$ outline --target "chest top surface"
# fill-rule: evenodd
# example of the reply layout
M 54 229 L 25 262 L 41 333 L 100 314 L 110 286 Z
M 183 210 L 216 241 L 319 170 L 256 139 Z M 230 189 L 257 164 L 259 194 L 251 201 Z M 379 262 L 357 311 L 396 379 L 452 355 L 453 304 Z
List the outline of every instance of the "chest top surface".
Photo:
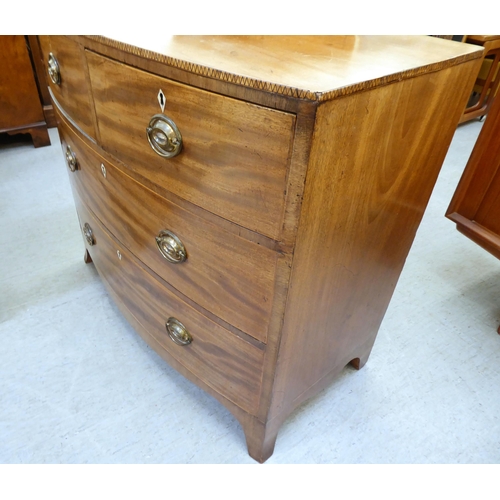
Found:
M 300 98 L 320 101 L 438 70 L 481 56 L 481 49 L 472 45 L 425 36 L 360 36 L 356 35 L 326 36 L 180 36 L 131 34 L 124 36 L 91 36 L 103 43 L 143 57 L 165 63 L 194 73 L 229 82 Z

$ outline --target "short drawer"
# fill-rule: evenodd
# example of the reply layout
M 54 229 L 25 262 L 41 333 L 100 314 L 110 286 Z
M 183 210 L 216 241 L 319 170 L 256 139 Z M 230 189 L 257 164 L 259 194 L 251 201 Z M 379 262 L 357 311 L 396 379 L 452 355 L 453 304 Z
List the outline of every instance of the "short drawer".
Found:
M 279 238 L 283 218 L 288 166 L 295 124 L 295 115 L 262 107 L 184 85 L 111 60 L 91 52 L 86 52 L 102 147 L 117 157 L 129 167 L 152 182 L 205 209 L 245 227 L 275 239 Z M 162 157 L 154 151 L 148 140 L 147 131 L 151 118 L 158 114 L 163 114 L 173 121 L 182 137 L 182 150 L 177 156 L 169 158 Z M 162 111 L 158 96 L 161 91 L 164 96 L 164 111 Z
M 109 234 L 81 201 L 74 197 L 86 247 L 101 277 L 126 307 L 128 311 L 167 352 L 198 378 L 228 399 L 248 412 L 255 414 L 258 408 L 263 370 L 264 350 L 253 345 L 216 324 L 192 308 L 164 286 L 138 264 L 135 258 Z
M 88 135 L 92 138 L 96 137 L 91 96 L 86 71 L 87 66 L 84 49 L 75 41 L 65 36 L 46 36 L 39 36 L 47 74 L 47 80 L 53 95 L 59 104 L 71 119 Z
M 78 164 L 76 170 L 70 173 L 70 179 L 75 190 L 111 232 L 134 254 L 152 270 L 189 298 L 221 319 L 261 341 L 266 342 L 272 307 L 276 274 L 277 253 L 269 249 L 231 233 L 211 222 L 205 220 L 158 195 L 131 178 L 85 144 L 64 122 L 60 120 L 60 134 L 64 153 L 70 147 Z M 181 262 L 172 262 L 169 253 L 162 254 L 156 238 L 162 239 L 169 249 L 174 250 L 181 245 L 186 258 Z M 173 234 L 179 242 L 172 240 Z M 180 257 L 174 253 L 174 258 Z

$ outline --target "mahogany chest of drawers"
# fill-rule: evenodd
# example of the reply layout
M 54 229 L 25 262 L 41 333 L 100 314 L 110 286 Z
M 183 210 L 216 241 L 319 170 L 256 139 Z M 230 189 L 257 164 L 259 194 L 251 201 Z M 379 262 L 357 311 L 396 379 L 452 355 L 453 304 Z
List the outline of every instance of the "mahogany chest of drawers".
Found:
M 137 331 L 166 361 L 225 405 L 243 426 L 250 455 L 262 463 L 272 454 L 279 427 L 294 408 L 327 385 L 349 362 L 359 369 L 366 362 L 480 64 L 481 49 L 430 37 L 259 37 L 182 36 L 120 41 L 97 36 L 41 37 L 62 142 L 86 249 L 85 261 L 93 262 L 114 300 Z

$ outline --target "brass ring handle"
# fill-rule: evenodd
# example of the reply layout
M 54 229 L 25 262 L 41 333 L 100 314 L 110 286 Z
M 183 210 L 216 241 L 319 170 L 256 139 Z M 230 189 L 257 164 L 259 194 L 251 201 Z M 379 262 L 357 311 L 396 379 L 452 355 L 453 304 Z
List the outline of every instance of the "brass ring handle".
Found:
M 68 167 L 74 173 L 78 166 L 76 156 L 72 149 L 70 145 L 67 145 L 65 156 Z
M 166 328 L 169 336 L 172 341 L 178 345 L 184 346 L 190 344 L 193 340 L 191 335 L 183 324 L 174 317 L 169 317 L 166 323 Z
M 83 233 L 86 240 L 89 245 L 91 246 L 95 244 L 95 240 L 93 235 L 93 231 L 91 227 L 88 223 L 85 223 L 83 227 Z
M 186 250 L 181 240 L 173 233 L 167 230 L 162 230 L 155 239 L 159 250 L 163 257 L 168 261 L 175 264 L 184 262 L 187 258 Z
M 48 57 L 48 73 L 50 78 L 54 84 L 59 85 L 60 85 L 61 81 L 60 69 L 59 64 L 53 53 L 51 52 Z
M 180 153 L 182 149 L 182 137 L 180 132 L 173 120 L 162 114 L 157 114 L 152 117 L 146 130 L 149 143 L 153 150 L 159 155 L 166 158 L 170 158 L 174 157 Z

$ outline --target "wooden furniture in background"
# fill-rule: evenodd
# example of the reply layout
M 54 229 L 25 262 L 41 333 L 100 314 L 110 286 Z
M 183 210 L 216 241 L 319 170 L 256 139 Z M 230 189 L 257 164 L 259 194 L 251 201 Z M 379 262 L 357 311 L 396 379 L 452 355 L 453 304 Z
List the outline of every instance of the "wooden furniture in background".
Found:
M 498 72 L 500 65 L 500 35 L 466 35 L 463 41 L 467 43 L 479 46 L 484 48 L 483 61 L 474 86 L 471 99 L 460 120 L 460 123 L 466 122 L 476 118 L 486 116 L 494 100 L 500 84 L 500 79 Z
M 243 425 L 250 455 L 262 463 L 272 454 L 280 425 L 297 406 L 329 384 L 349 362 L 359 370 L 367 360 L 480 64 L 481 51 L 472 46 L 429 37 L 319 36 L 265 37 L 161 36 L 120 41 L 98 36 L 40 37 L 44 58 L 51 70 L 50 87 L 86 250 L 85 262 L 93 261 L 112 297 L 141 336 L 178 371 L 223 403 Z
M 456 223 L 458 230 L 482 247 L 500 259 L 500 99 L 495 99 L 486 119 L 446 214 L 449 219 Z
M 27 39 L 22 35 L 2 35 L 0 41 L 0 133 L 16 134 L 21 133 L 26 133 L 31 135 L 35 147 L 51 145 L 44 113 L 30 56 Z

